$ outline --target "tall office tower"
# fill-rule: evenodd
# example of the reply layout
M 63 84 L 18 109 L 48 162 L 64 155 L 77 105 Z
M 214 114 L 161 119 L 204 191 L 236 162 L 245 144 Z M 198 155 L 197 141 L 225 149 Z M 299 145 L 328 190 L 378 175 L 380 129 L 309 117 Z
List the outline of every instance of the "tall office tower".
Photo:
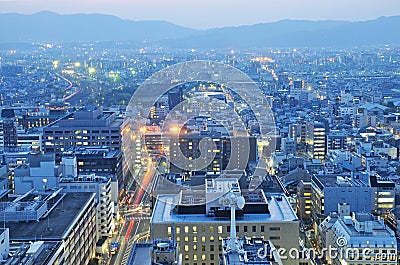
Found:
M 43 129 L 44 145 L 44 152 L 51 152 L 55 153 L 57 157 L 69 147 L 76 146 L 108 146 L 112 150 L 121 150 L 122 140 L 124 131 L 129 123 L 122 118 L 117 117 L 117 113 L 104 111 L 102 107 L 94 107 L 92 108 L 85 108 L 77 111 L 55 122 L 50 124 Z
M 178 87 L 180 88 L 175 88 L 168 92 L 168 101 L 169 109 L 171 110 L 181 102 L 183 98 L 182 99 L 183 93 L 182 88 Z
M 7 148 L 13 148 L 17 147 L 18 143 L 18 139 L 16 127 L 13 120 L 11 119 L 6 119 L 2 121 L 2 128 L 4 147 Z
M 307 121 L 306 139 L 307 151 L 310 157 L 323 160 L 325 159 L 326 151 L 326 131 L 325 127 L 322 123 L 314 121 L 309 121 L 308 123 Z
M 228 153 L 228 138 L 219 132 L 203 131 L 201 132 L 196 132 L 180 135 L 178 141 L 171 140 L 170 144 L 171 155 L 170 153 L 171 161 L 171 172 L 180 173 L 187 171 L 194 170 L 198 171 L 202 170 L 209 171 L 215 171 L 220 172 L 226 167 L 229 158 Z M 175 159 L 180 151 L 188 160 Z M 200 150 L 200 143 L 204 142 L 204 150 Z M 212 163 L 207 163 L 205 162 L 212 159 Z M 206 149 L 212 151 L 205 153 Z M 178 145 L 178 148 L 174 147 Z

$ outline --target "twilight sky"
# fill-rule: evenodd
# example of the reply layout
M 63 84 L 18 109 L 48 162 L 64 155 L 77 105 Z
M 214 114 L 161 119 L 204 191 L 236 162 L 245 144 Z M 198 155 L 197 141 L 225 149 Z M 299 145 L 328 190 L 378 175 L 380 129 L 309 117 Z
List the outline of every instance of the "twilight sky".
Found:
M 78 13 L 100 13 L 116 15 L 122 18 L 137 20 L 146 20 L 150 19 L 165 20 L 184 26 L 203 29 L 212 27 L 233 26 L 274 21 L 285 19 L 304 19 L 317 20 L 324 19 L 347 20 L 366 20 L 384 16 L 400 15 L 400 0 L 0 0 L 0 13 L 16 12 L 29 14 L 45 10 L 53 11 L 61 14 Z

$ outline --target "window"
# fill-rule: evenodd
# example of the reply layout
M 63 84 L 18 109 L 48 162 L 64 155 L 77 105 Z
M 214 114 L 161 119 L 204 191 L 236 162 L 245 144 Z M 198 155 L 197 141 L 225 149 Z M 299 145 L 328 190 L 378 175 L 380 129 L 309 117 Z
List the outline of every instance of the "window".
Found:
M 195 242 L 196 244 L 197 240 L 197 236 L 193 236 L 193 242 Z
M 206 255 L 204 254 L 202 254 L 202 261 L 205 261 L 206 259 Z
M 180 234 L 180 227 L 178 225 L 176 228 L 176 234 Z
M 223 227 L 222 226 L 218 226 L 218 234 L 222 234 Z
M 273 231 L 280 231 L 280 227 L 270 227 L 270 229 L 268 230 Z
M 193 254 L 193 260 L 196 261 L 197 261 L 198 257 L 197 254 Z
M 203 236 L 202 235 L 201 240 L 203 243 L 206 242 L 206 238 L 207 237 Z
M 214 236 L 210 236 L 210 242 L 214 242 Z
M 171 235 L 172 233 L 172 228 L 169 226 L 168 225 L 167 231 L 168 235 Z
M 256 232 L 256 226 L 252 226 L 252 231 L 253 233 Z
M 211 226 L 210 226 L 209 230 L 210 228 L 210 233 L 213 233 L 214 232 L 214 228 L 215 227 Z
M 188 242 L 189 241 L 189 237 L 187 236 L 185 236 L 184 239 L 185 242 Z
M 272 236 L 271 235 L 270 240 L 280 240 L 280 236 Z
M 186 225 L 184 229 L 185 233 L 189 233 L 189 227 L 187 226 Z
M 265 232 L 265 227 L 263 226 L 261 226 L 261 232 Z
M 197 231 L 197 226 L 193 226 L 192 229 L 193 233 L 195 233 L 196 235 Z
M 186 252 L 190 251 L 189 250 L 189 245 L 185 245 L 184 250 Z
M 248 227 L 246 226 L 244 226 L 244 232 L 247 233 L 248 231 Z
M 214 251 L 214 245 L 210 245 L 210 251 Z

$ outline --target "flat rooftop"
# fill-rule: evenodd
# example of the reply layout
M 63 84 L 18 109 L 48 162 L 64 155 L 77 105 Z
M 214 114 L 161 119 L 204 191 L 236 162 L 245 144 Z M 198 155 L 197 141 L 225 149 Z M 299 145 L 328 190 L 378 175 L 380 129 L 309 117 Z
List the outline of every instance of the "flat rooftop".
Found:
M 28 222 L 7 222 L 6 225 L 10 230 L 10 240 L 19 241 L 49 240 L 61 240 L 65 235 L 74 219 L 78 217 L 84 207 L 94 195 L 94 193 L 85 193 L 67 193 L 61 202 L 53 209 L 47 217 L 42 219 L 38 222 L 34 221 Z
M 345 186 L 352 187 L 367 187 L 367 185 L 363 182 L 358 179 L 350 178 L 349 176 L 341 175 L 333 174 L 335 175 L 314 175 L 313 174 L 312 179 L 322 191 L 323 188 L 330 187 L 341 187 L 339 186 L 347 187 Z M 340 179 L 341 185 L 338 184 L 338 176 Z
M 137 245 L 135 250 L 133 258 L 127 265 L 147 265 L 152 264 L 151 259 L 151 245 L 149 244 L 145 245 Z
M 205 214 L 178 214 L 173 210 L 179 201 L 179 195 L 162 194 L 158 196 L 151 219 L 151 223 L 163 223 L 186 222 L 191 222 L 195 223 L 202 222 L 214 222 L 221 219 L 210 216 L 206 216 Z M 281 222 L 298 220 L 296 215 L 290 204 L 285 196 L 281 194 L 268 194 L 267 199 L 269 213 L 244 214 L 243 218 L 238 219 L 236 223 L 257 222 Z M 223 221 L 229 222 L 229 218 Z

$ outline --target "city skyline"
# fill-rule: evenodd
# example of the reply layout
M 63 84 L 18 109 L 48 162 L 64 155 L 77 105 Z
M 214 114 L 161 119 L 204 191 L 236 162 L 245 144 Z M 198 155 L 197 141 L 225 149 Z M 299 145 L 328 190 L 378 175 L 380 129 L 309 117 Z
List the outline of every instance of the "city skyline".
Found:
M 232 3 L 226 0 L 219 1 L 216 3 L 209 0 L 203 1 L 192 1 L 188 3 L 181 0 L 175 0 L 166 2 L 160 0 L 140 1 L 117 0 L 111 4 L 104 0 L 90 0 L 83 3 L 75 0 L 71 1 L 28 0 L 24 1 L 14 0 L 0 0 L 0 7 L 1 13 L 15 13 L 30 14 L 42 11 L 50 11 L 62 14 L 85 13 L 97 13 L 114 15 L 124 19 L 135 20 L 164 20 L 179 25 L 196 29 L 205 29 L 217 27 L 225 27 L 256 24 L 277 21 L 286 19 L 299 20 L 335 20 L 360 21 L 374 19 L 383 16 L 392 16 L 400 14 L 400 3 L 395 0 L 374 1 L 370 0 L 366 1 L 357 0 L 351 2 L 342 0 L 336 1 L 332 0 L 326 1 L 322 4 L 317 0 L 297 1 L 290 0 L 278 1 L 267 1 L 255 0 L 250 4 L 246 2 Z

